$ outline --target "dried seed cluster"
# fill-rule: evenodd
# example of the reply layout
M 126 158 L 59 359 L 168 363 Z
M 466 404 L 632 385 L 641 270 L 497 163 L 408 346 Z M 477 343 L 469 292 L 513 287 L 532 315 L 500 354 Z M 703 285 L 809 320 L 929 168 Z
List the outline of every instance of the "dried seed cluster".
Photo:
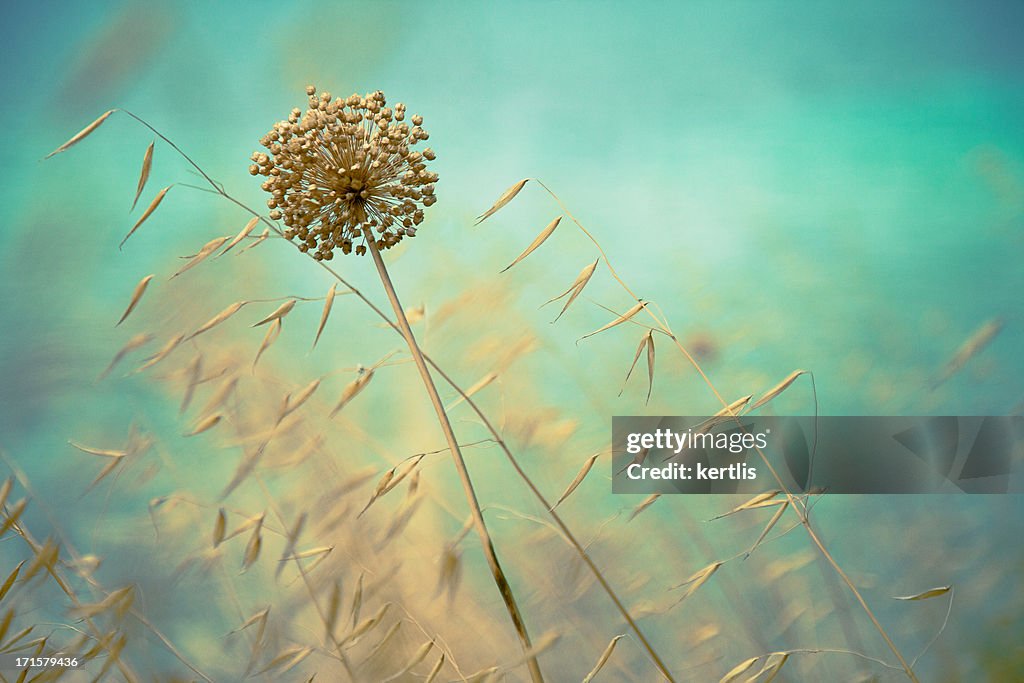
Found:
M 427 162 L 436 159 L 430 147 L 415 152 L 412 148 L 430 136 L 421 126 L 423 119 L 418 115 L 411 116 L 411 126 L 406 120 L 406 107 L 401 102 L 389 109 L 382 91 L 332 100 L 330 92 L 317 93 L 315 86 L 308 86 L 309 107 L 305 114 L 294 108 L 287 120 L 278 122 L 260 142 L 270 153 L 254 152 L 249 173 L 267 177 L 261 187 L 272 195 L 268 203 L 271 218 L 284 220 L 286 237 L 319 260 L 331 260 L 335 249 L 363 256 L 367 250 L 365 235 L 372 234 L 377 248 L 385 250 L 399 243 L 405 236 L 413 237 L 424 216 L 423 209 L 435 203 L 434 188 L 439 175 L 426 169 Z

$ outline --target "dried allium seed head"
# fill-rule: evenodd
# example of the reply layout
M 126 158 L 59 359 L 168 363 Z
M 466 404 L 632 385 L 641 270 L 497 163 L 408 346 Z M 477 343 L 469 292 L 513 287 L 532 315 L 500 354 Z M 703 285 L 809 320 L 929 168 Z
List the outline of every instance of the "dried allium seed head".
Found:
M 426 163 L 436 158 L 430 147 L 418 152 L 411 149 L 430 135 L 421 128 L 422 116 L 412 116 L 412 126 L 404 122 L 406 107 L 401 102 L 389 109 L 382 91 L 332 100 L 329 92 L 317 93 L 315 86 L 307 86 L 309 109 L 302 116 L 297 108 L 260 140 L 270 153 L 253 153 L 250 172 L 268 178 L 261 185 L 271 195 L 267 202 L 271 218 L 284 220 L 288 240 L 300 239 L 299 248 L 320 260 L 331 260 L 335 248 L 347 253 L 366 254 L 366 235 L 371 233 L 378 249 L 389 249 L 407 236 L 412 237 L 423 218 L 423 209 L 436 203 L 434 188 L 438 175 L 427 170 Z

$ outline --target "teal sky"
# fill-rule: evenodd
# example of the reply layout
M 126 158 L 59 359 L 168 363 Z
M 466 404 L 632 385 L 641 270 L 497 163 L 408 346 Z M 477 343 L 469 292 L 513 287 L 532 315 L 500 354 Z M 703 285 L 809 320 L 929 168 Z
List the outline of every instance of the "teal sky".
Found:
M 534 235 L 555 209 L 537 193 L 486 227 L 471 229 L 472 218 L 514 180 L 532 175 L 546 180 L 605 242 L 638 290 L 668 306 L 673 320 L 693 320 L 737 347 L 732 368 L 758 368 L 779 377 L 797 364 L 839 373 L 834 346 L 894 359 L 881 365 L 881 376 L 897 376 L 911 354 L 921 360 L 920 373 L 941 364 L 970 332 L 995 315 L 1017 317 L 1024 200 L 1024 52 L 1012 41 L 1024 19 L 1019 3 L 638 3 L 627 10 L 618 2 L 161 4 L 42 2 L 12 8 L 11 65 L 2 78 L 10 173 L 2 191 L 9 211 L 5 255 L 11 259 L 44 210 L 36 199 L 58 193 L 79 224 L 91 224 L 93 248 L 111 248 L 127 224 L 108 204 L 134 184 L 138 151 L 150 139 L 127 120 L 113 121 L 75 153 L 39 165 L 38 158 L 102 111 L 120 105 L 145 115 L 245 200 L 263 202 L 243 167 L 258 137 L 297 103 L 307 82 L 340 94 L 379 88 L 425 115 L 442 182 L 425 234 L 460 246 L 459 258 L 491 270 Z M 922 406 L 894 403 L 885 410 L 1001 412 L 1020 400 L 1021 365 L 1008 352 L 1024 340 L 1020 324 L 1009 324 L 993 350 L 1006 381 L 966 400 L 947 395 Z M 171 232 L 156 223 L 149 236 L 133 245 L 135 259 L 158 254 Z M 837 390 L 825 408 L 837 413 L 866 411 L 868 399 Z M 182 165 L 165 155 L 164 178 L 171 183 Z M 105 267 L 113 283 L 131 276 Z M 896 329 L 888 349 L 878 339 Z M 95 297 L 106 296 L 94 272 Z M 736 384 L 752 378 L 740 370 Z

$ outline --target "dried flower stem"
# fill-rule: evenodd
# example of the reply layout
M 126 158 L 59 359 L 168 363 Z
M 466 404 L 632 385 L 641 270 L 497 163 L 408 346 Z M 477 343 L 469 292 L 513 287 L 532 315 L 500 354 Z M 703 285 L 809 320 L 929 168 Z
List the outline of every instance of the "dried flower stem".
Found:
M 544 679 L 535 655 L 531 654 L 532 646 L 528 632 L 511 587 L 501 566 L 488 530 L 467 468 L 455 435 L 422 353 L 419 347 L 372 234 L 369 229 L 364 228 L 367 246 L 397 319 L 398 324 L 416 364 L 447 442 L 470 509 L 474 528 L 481 541 L 486 559 L 524 651 L 528 653 L 527 663 L 533 683 L 542 683 Z

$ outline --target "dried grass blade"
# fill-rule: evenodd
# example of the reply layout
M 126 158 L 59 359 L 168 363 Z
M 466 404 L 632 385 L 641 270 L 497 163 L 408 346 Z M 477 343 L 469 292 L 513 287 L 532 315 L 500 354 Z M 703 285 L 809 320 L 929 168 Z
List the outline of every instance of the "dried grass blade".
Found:
M 466 398 L 470 397 L 494 381 L 498 378 L 498 372 L 490 372 L 479 380 L 445 408 L 446 411 L 449 411 L 463 402 Z
M 112 472 L 120 463 L 120 459 L 114 459 L 104 466 L 99 473 L 89 485 L 86 490 L 90 491 Z
M 782 500 L 779 508 L 774 514 L 768 523 L 750 549 L 746 552 L 745 557 L 749 557 L 763 541 L 767 535 L 778 522 L 781 518 L 783 514 L 788 507 L 788 500 Z M 765 501 L 762 503 L 773 503 L 776 501 Z
M 712 416 L 713 418 L 728 417 L 738 414 L 751 399 L 753 395 L 748 395 L 738 399 L 720 410 Z
M 432 640 L 423 644 L 413 655 L 407 663 L 403 666 L 401 670 L 383 680 L 382 683 L 388 683 L 393 680 L 401 678 L 410 672 L 416 666 L 424 660 L 434 646 L 434 641 Z
M 541 636 L 531 647 L 523 651 L 520 657 L 507 666 L 508 669 L 512 669 L 522 665 L 528 661 L 537 657 L 544 652 L 552 648 L 561 638 L 561 634 L 555 631 L 549 631 Z
M 647 358 L 649 381 L 649 390 L 647 396 L 647 402 L 649 402 L 653 384 L 654 350 L 653 333 L 649 330 L 642 338 L 635 355 L 619 393 L 620 397 L 644 349 L 647 348 Z
M 286 542 L 281 558 L 275 571 L 275 579 L 279 577 L 285 563 L 295 552 L 295 548 L 304 528 L 307 518 L 307 513 L 303 512 L 298 517 L 295 523 L 287 535 Z
M 57 154 L 65 151 L 82 140 L 96 130 L 109 116 L 117 111 L 117 109 L 113 109 L 106 112 L 63 144 L 47 155 L 44 159 L 48 159 Z
M 398 512 L 394 514 L 390 523 L 384 534 L 375 547 L 379 550 L 386 546 L 392 539 L 403 531 L 408 525 L 422 501 L 422 497 L 411 496 L 407 496 Z
M 221 495 L 222 500 L 228 497 L 251 473 L 260 459 L 264 451 L 263 446 L 244 455 L 238 465 L 232 479 L 225 488 Z M 239 533 L 241 528 L 232 534 Z M 262 517 L 260 521 L 262 524 Z
M 742 674 L 751 668 L 760 658 L 759 656 L 757 657 L 753 657 L 743 661 L 728 672 L 720 679 L 719 683 L 730 683 L 736 679 Z
M 290 312 L 294 307 L 296 303 L 296 299 L 290 299 L 278 307 L 275 311 L 265 318 L 258 322 L 252 325 L 252 327 L 257 327 L 270 322 L 280 320 Z
M 230 533 L 226 535 L 225 540 L 229 540 L 258 525 L 262 525 L 264 518 L 264 514 L 249 516 L 237 527 Z
M 362 516 L 377 499 L 392 489 L 391 485 L 396 473 L 396 469 L 392 468 L 385 473 L 378 482 L 370 499 L 362 510 L 357 516 L 357 518 Z
M 642 353 L 649 342 L 650 333 L 643 336 L 637 348 L 635 355 L 619 393 L 619 396 L 621 396 L 628 381 Z
M 625 322 L 633 317 L 646 306 L 646 303 L 641 300 L 626 312 L 614 320 L 595 331 L 584 336 L 577 340 L 577 343 L 582 340 L 600 333 Z
M 25 649 L 32 647 L 33 643 L 26 643 L 16 646 L 14 645 L 30 634 L 35 628 L 34 624 L 24 629 L 12 637 L 6 642 L 0 642 L 0 649 L 6 653 L 12 652 Z M 24 680 L 29 670 L 25 669 L 15 683 L 24 683 Z M 41 653 L 38 647 L 35 654 Z
M 961 345 L 954 355 L 946 365 L 942 373 L 932 384 L 931 389 L 935 389 L 963 368 L 970 360 L 984 349 L 1000 332 L 1004 325 L 1003 319 L 998 317 L 988 321 L 981 326 Z
M 337 283 L 334 283 L 328 291 L 325 301 L 321 317 L 312 347 L 314 349 L 322 333 L 332 309 L 336 293 L 336 289 Z
M 551 509 L 553 510 L 559 506 L 568 496 L 572 494 L 585 478 L 601 454 L 602 453 L 596 453 L 588 458 L 573 480 L 565 490 Z
M 917 594 L 906 596 L 894 596 L 894 600 L 913 601 L 929 599 L 943 595 L 949 592 L 952 588 L 952 586 L 948 585 L 930 589 L 926 591 Z
M 124 244 L 153 213 L 163 200 L 172 185 L 164 188 L 159 191 L 151 203 L 139 219 L 123 239 L 119 245 L 120 250 Z
M 324 623 L 325 625 L 325 640 L 332 642 L 335 638 L 334 634 L 340 609 L 341 597 L 341 585 L 340 580 L 335 579 L 332 583 L 328 601 Z
M 425 303 L 418 306 L 411 306 L 405 309 L 404 313 L 410 325 L 414 325 L 422 320 L 425 316 Z M 386 327 L 389 325 L 383 325 Z
M 88 454 L 116 459 L 125 457 L 127 455 L 127 451 L 123 450 L 107 449 L 102 449 L 85 446 L 70 440 L 67 442 L 78 450 Z
M 706 420 L 695 427 L 703 432 L 709 431 L 718 425 L 723 423 L 739 415 L 752 398 L 752 394 L 740 398 L 720 410 Z
M 0 487 L 0 510 L 2 510 L 12 489 L 13 489 L 14 477 L 12 476 L 6 479 Z
M 362 604 L 364 575 L 361 571 L 357 581 L 357 586 L 353 597 L 353 601 L 351 609 L 351 618 L 352 628 L 355 628 L 359 621 L 360 612 Z
M 364 659 L 365 662 L 373 658 L 378 654 L 386 650 L 385 649 L 402 625 L 402 621 L 396 621 L 388 629 L 379 641 L 372 648 Z
M 202 410 L 200 414 L 207 414 L 223 405 L 229 395 L 234 391 L 237 386 L 238 381 L 238 377 L 232 377 L 224 382 L 218 389 L 216 393 L 212 396 Z
M 5 597 L 17 579 L 23 565 L 25 564 L 26 560 L 22 560 L 9 575 L 2 585 L 0 585 L 0 602 Z
M 530 177 L 517 182 L 506 190 L 492 206 L 485 212 L 479 216 L 475 224 L 481 223 L 506 205 L 520 192 L 530 179 Z
M 374 628 L 379 624 L 390 607 L 390 603 L 385 603 L 376 614 L 362 621 L 342 642 L 350 645 Z
M 188 370 L 189 378 L 179 410 L 179 414 L 184 413 L 189 406 L 195 393 L 195 389 L 201 381 L 202 359 L 202 355 L 197 355 L 190 365 Z
M 776 503 L 779 501 L 770 501 L 782 491 L 776 489 L 759 494 L 747 501 L 725 513 L 711 518 L 712 521 L 726 517 L 741 511 L 760 507 L 767 502 Z
M 171 279 L 173 279 L 194 267 L 206 259 L 224 244 L 228 239 L 228 237 L 219 237 L 209 241 L 203 246 L 198 253 L 191 257 L 187 264 L 172 275 Z
M 671 588 L 675 589 L 687 586 L 689 587 L 679 599 L 676 604 L 691 596 L 697 590 L 709 580 L 722 564 L 722 561 L 716 561 L 696 572 L 685 581 Z
M 296 394 L 294 398 L 286 397 L 285 406 L 283 413 L 282 418 L 287 415 L 295 411 L 311 398 L 320 385 L 321 381 L 319 378 L 311 382 Z
M 655 345 L 653 335 L 653 331 L 648 331 L 647 359 L 649 387 L 645 403 L 648 404 L 650 400 L 653 389 L 653 385 L 655 362 Z
M 235 314 L 245 305 L 250 301 L 240 301 L 231 304 L 215 316 L 201 326 L 186 339 L 190 340 L 203 333 L 220 324 Z
M 563 216 L 559 216 L 550 223 L 545 228 L 535 239 L 512 263 L 507 266 L 500 272 L 504 273 L 524 259 L 546 241 L 558 226 Z
M 571 295 L 555 319 L 550 322 L 555 323 L 566 311 L 583 290 L 593 275 L 600 260 L 594 260 L 596 261 L 583 268 L 573 283 L 566 291 L 544 303 L 541 307 L 560 299 L 571 293 Z
M 70 613 L 73 617 L 81 619 L 92 618 L 109 610 L 113 611 L 121 619 L 134 602 L 134 590 L 132 586 L 127 586 L 110 593 L 98 603 L 80 605 L 72 609 Z
M 156 354 L 147 359 L 147 361 L 134 372 L 141 372 L 151 367 L 166 358 L 184 339 L 184 335 L 178 335 L 166 343 Z
M 213 547 L 217 548 L 224 539 L 226 531 L 226 514 L 225 509 L 222 507 L 219 509 L 215 523 L 213 535 Z
M 456 592 L 460 584 L 462 572 L 461 555 L 453 545 L 447 545 L 442 555 L 441 562 L 441 570 L 439 574 L 439 580 L 435 595 L 439 595 L 445 590 L 447 590 L 449 603 L 453 600 Z
M 129 305 L 121 317 L 116 324 L 115 327 L 120 325 L 129 315 L 134 309 L 143 295 L 150 281 L 153 279 L 154 275 L 150 274 L 139 281 L 134 290 Z
M 247 543 L 244 553 L 242 569 L 243 573 L 247 569 L 258 559 L 262 546 L 262 536 L 261 532 L 262 526 L 262 517 L 261 517 Z
M 432 683 L 435 681 L 443 666 L 445 661 L 445 655 L 443 652 L 439 659 L 429 673 L 424 683 Z
M 329 415 L 332 418 L 361 392 L 373 377 L 374 371 L 371 369 L 358 377 L 346 386 L 338 403 Z
M 227 253 L 250 234 L 250 233 L 260 221 L 260 217 L 252 217 L 246 224 L 235 236 L 223 251 L 216 257 L 219 258 Z
M 312 647 L 304 646 L 296 646 L 283 651 L 274 658 L 263 668 L 257 671 L 255 675 L 260 675 L 276 669 L 282 674 L 292 669 L 300 663 L 314 651 Z
M 264 627 L 265 627 L 267 620 L 270 607 L 268 607 L 255 613 L 251 616 L 240 626 L 232 631 L 230 632 L 234 633 L 242 631 L 254 624 L 259 623 L 261 632 Z
M 333 551 L 334 546 L 317 546 L 317 547 L 294 553 L 295 554 L 289 556 L 284 560 L 300 560 L 307 559 L 311 557 L 317 557 L 329 554 Z
M 0 644 L 4 643 L 4 638 L 13 620 L 14 614 L 14 608 L 9 608 L 2 619 L 0 619 Z
M 799 369 L 793 371 L 784 379 L 755 402 L 750 408 L 751 411 L 756 409 L 775 398 L 784 391 L 798 378 L 802 375 L 808 372 L 804 370 Z
M 590 683 L 606 664 L 613 653 L 618 641 L 626 636 L 624 633 L 613 637 L 597 661 L 594 667 L 585 677 L 581 683 Z
M 653 504 L 662 495 L 656 493 L 651 495 L 639 504 L 631 513 L 627 521 L 628 522 L 632 521 L 637 516 Z
M 104 679 L 107 672 L 120 661 L 120 655 L 127 642 L 127 635 L 121 634 L 111 643 L 105 646 L 107 653 L 104 664 L 99 673 L 94 680 L 99 681 Z M 114 635 L 111 632 L 110 636 Z
M 148 180 L 151 171 L 155 142 L 150 143 L 145 152 L 142 165 L 136 193 L 130 211 L 134 210 L 138 200 Z
M 768 656 L 761 670 L 747 679 L 747 683 L 755 681 L 763 676 L 767 676 L 764 683 L 769 683 L 775 678 L 779 671 L 789 658 L 789 652 L 774 652 Z
M 490 683 L 490 681 L 494 680 L 499 670 L 497 666 L 490 666 L 475 672 L 464 679 L 468 683 Z
M 243 253 L 248 250 L 260 245 L 262 243 L 267 240 L 270 232 L 270 228 L 265 228 L 262 232 L 253 242 L 242 249 L 238 253 L 239 255 Z
M 150 342 L 154 338 L 152 334 L 145 333 L 141 333 L 134 336 L 119 350 L 105 370 L 99 375 L 98 379 L 101 380 L 110 374 L 113 370 L 123 359 L 130 352 Z
M 280 318 L 273 321 L 267 331 L 253 362 L 252 368 L 253 372 L 259 360 L 263 354 L 274 342 L 278 337 L 282 327 L 282 323 Z
M 223 416 L 219 413 L 216 413 L 203 418 L 190 433 L 186 434 L 186 436 L 194 436 L 209 430 L 218 424 L 221 420 Z
M 246 673 L 250 672 L 255 665 L 256 659 L 262 648 L 263 639 L 266 629 L 270 607 L 269 606 L 249 617 L 241 626 L 231 631 L 231 634 L 242 631 L 254 624 L 259 624 L 253 639 L 253 643 L 246 669 Z
M 34 556 L 25 569 L 24 577 L 24 581 L 27 582 L 37 574 L 40 570 L 45 569 L 52 574 L 53 568 L 57 561 L 59 556 L 59 547 L 53 540 L 48 538 L 44 543 L 42 547 L 36 551 Z

